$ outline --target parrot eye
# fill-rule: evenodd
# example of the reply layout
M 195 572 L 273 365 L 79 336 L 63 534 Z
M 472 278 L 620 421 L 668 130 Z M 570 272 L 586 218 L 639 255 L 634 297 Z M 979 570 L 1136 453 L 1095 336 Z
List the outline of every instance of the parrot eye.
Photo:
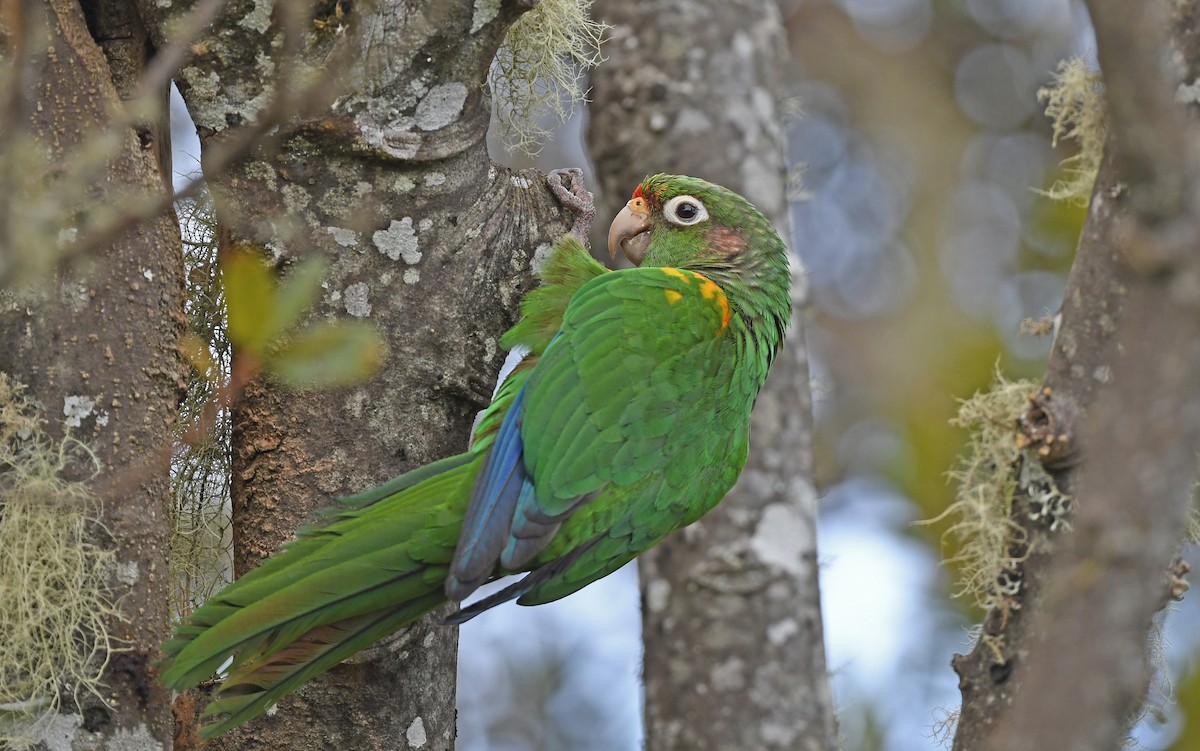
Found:
M 708 212 L 700 201 L 694 197 L 682 194 L 667 201 L 663 208 L 664 216 L 672 223 L 679 226 L 689 226 L 697 224 L 709 218 Z

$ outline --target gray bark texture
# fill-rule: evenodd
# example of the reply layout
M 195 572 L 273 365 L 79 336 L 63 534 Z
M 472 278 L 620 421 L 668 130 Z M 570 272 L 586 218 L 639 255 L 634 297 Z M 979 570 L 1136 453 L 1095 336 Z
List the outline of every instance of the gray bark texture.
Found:
M 1013 520 L 1027 532 L 1023 546 L 1010 552 L 1031 554 L 1019 566 L 1020 591 L 1005 614 L 989 612 L 983 631 L 1004 651 L 1002 660 L 980 643 L 971 654 L 954 658 L 964 699 L 954 748 L 1005 751 L 1034 748 L 1109 749 L 1122 747 L 1132 719 L 1138 717 L 1150 678 L 1146 642 L 1154 614 L 1186 589 L 1177 557 L 1192 498 L 1200 437 L 1200 257 L 1200 208 L 1193 187 L 1200 176 L 1195 100 L 1186 109 L 1177 102 L 1177 87 L 1198 75 L 1197 2 L 1140 4 L 1096 0 L 1089 4 L 1096 30 L 1109 114 L 1109 140 L 1065 296 L 1062 321 L 1041 392 L 1020 427 L 1061 490 L 1076 497 L 1071 533 L 1065 536 L 1029 519 L 1029 488 L 1021 488 L 1013 505 Z
M 107 592 L 122 612 L 108 627 L 123 648 L 108 655 L 102 696 L 82 695 L 80 703 L 66 703 L 44 740 L 58 749 L 170 748 L 171 738 L 170 696 L 156 679 L 157 647 L 167 634 L 168 456 L 183 383 L 183 365 L 176 348 L 183 318 L 182 252 L 177 224 L 169 210 L 138 226 L 112 231 L 113 239 L 75 257 L 73 264 L 55 269 L 53 259 L 32 288 L 9 287 L 0 294 L 0 370 L 27 386 L 26 396 L 42 407 L 47 431 L 61 437 L 66 413 L 73 414 L 71 434 L 92 449 L 100 472 L 93 478 L 89 467 L 76 467 L 76 480 L 88 480 L 102 504 L 101 527 L 94 530 L 92 542 L 117 553 Z M 1 270 L 30 281 L 28 259 L 53 258 L 54 237 L 29 232 L 30 214 L 51 208 L 44 201 L 56 201 L 47 223 L 86 238 L 88 227 L 112 218 L 104 209 L 113 204 L 162 202 L 159 155 L 154 129 L 121 121 L 121 99 L 129 95 L 146 62 L 146 35 L 136 18 L 112 3 L 96 3 L 86 16 L 78 3 L 56 0 L 43 4 L 4 4 L 0 42 L 11 87 L 3 95 L 4 165 L 0 235 Z M 31 174 L 42 169 L 45 183 L 31 184 Z M 14 154 L 18 144 L 30 151 Z
M 639 559 L 643 590 L 647 749 L 836 749 L 833 705 L 826 673 L 817 573 L 816 530 L 817 498 L 811 474 L 811 395 L 801 313 L 805 298 L 803 276 L 797 273 L 796 312 L 787 345 L 776 362 L 753 415 L 751 456 L 739 482 L 716 510 Z M 613 216 L 645 175 L 662 172 L 690 174 L 729 186 L 747 196 L 786 233 L 785 169 L 777 105 L 786 50 L 779 12 L 774 3 L 674 0 L 634 3 L 599 0 L 595 16 L 614 26 L 603 51 L 608 59 L 592 75 L 591 119 L 587 136 L 605 206 L 600 216 Z
M 314 510 L 424 463 L 464 449 L 473 417 L 488 401 L 503 356 L 498 335 L 515 320 L 516 304 L 530 284 L 533 258 L 573 221 L 552 196 L 539 172 L 511 172 L 490 162 L 484 140 L 489 121 L 485 73 L 509 26 L 532 4 L 511 0 L 486 5 L 463 0 L 395 0 L 361 3 L 326 4 L 332 21 L 319 29 L 301 5 L 230 0 L 222 6 L 177 78 L 201 137 L 204 165 L 227 241 L 265 247 L 281 269 L 311 253 L 327 254 L 332 264 L 315 316 L 369 316 L 385 335 L 390 352 L 382 373 L 356 387 L 300 394 L 257 379 L 242 391 L 233 409 L 233 480 L 235 568 L 240 575 L 289 540 Z M 455 738 L 455 674 L 457 630 L 443 625 L 438 611 L 360 658 L 343 664 L 284 699 L 274 715 L 262 717 L 210 743 L 207 748 L 451 749 Z M 157 42 L 166 45 L 170 13 L 153 0 L 138 0 Z

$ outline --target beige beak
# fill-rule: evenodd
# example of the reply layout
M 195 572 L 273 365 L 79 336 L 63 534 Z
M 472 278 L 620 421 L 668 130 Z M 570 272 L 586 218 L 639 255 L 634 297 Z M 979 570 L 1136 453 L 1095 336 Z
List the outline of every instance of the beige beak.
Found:
M 636 266 L 643 262 L 650 240 L 651 218 L 646 200 L 640 196 L 630 200 L 614 219 L 610 227 L 608 237 L 608 246 L 610 257 L 615 261 L 620 252 Z

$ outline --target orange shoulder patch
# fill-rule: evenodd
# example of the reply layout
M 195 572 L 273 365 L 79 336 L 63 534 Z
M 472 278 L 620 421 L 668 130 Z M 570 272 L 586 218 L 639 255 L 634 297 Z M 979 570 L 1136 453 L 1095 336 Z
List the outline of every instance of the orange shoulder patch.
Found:
M 700 290 L 704 298 L 713 300 L 722 313 L 722 325 L 720 333 L 723 333 L 728 326 L 731 318 L 731 313 L 727 297 L 722 288 L 716 283 L 704 276 L 696 272 L 692 272 L 701 282 Z
M 725 292 L 718 284 L 702 274 L 690 270 L 686 271 L 671 267 L 662 267 L 660 271 L 689 285 L 695 280 L 699 283 L 699 291 L 704 299 L 713 301 L 721 315 L 721 327 L 717 334 L 723 333 L 727 329 L 731 319 L 731 313 L 729 303 Z M 682 297 L 681 293 L 671 290 L 665 290 L 665 294 L 668 301 L 673 304 L 679 301 Z
M 682 281 L 686 284 L 690 284 L 693 277 L 697 276 L 693 272 L 686 273 L 679 269 L 672 267 L 662 267 L 661 269 L 663 273 L 676 278 Z

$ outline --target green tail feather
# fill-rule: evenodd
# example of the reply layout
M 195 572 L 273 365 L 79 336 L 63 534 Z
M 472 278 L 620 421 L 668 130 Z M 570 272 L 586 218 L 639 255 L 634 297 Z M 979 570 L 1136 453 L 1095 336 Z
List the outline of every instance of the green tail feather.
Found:
M 334 512 L 328 526 L 305 529 L 294 543 L 221 591 L 194 612 L 164 646 L 162 681 L 178 691 L 210 678 L 232 654 L 234 660 L 216 698 L 205 711 L 206 716 L 223 715 L 219 722 L 206 727 L 201 734 L 209 738 L 259 715 L 296 687 L 446 601 L 442 589 L 472 485 L 480 465 L 477 452 L 455 456 L 410 472 L 372 491 L 345 500 L 347 506 Z
M 436 589 L 423 597 L 412 600 L 398 610 L 378 611 L 326 627 L 337 631 L 329 643 L 317 642 L 305 645 L 311 648 L 293 662 L 290 654 L 279 654 L 270 660 L 243 667 L 238 673 L 229 675 L 221 687 L 220 697 L 205 708 L 202 717 L 225 715 L 220 721 L 204 726 L 199 733 L 202 738 L 214 737 L 263 713 L 281 698 L 321 673 L 441 604 L 445 601 L 439 580 Z M 268 682 L 271 687 L 264 690 L 261 685 Z

